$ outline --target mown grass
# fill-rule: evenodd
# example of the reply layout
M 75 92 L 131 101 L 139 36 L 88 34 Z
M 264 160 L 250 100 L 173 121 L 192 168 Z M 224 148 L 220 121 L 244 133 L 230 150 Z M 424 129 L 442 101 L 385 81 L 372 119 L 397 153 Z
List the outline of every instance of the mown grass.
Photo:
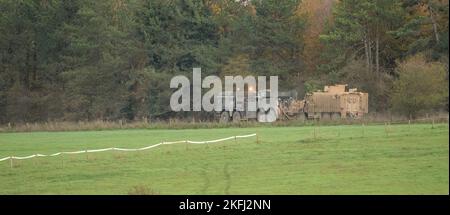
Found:
M 449 133 L 448 124 L 428 124 L 408 125 L 362 125 L 232 128 L 168 130 L 133 129 L 129 130 L 58 132 L 0 133 L 0 158 L 12 155 L 23 156 L 39 153 L 50 153 L 65 151 L 114 147 L 136 148 L 155 144 L 162 141 L 214 139 L 243 134 L 258 132 L 259 144 L 254 137 L 208 145 L 166 145 L 145 151 L 137 152 L 105 152 L 14 161 L 12 170 L 9 161 L 0 162 L 0 194 L 7 194 L 449 194 Z

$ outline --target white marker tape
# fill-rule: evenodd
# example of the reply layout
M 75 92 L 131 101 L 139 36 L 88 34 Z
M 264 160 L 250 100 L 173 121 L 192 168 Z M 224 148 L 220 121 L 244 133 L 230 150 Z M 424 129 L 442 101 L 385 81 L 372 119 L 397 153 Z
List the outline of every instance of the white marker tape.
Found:
M 171 142 L 164 142 L 149 146 L 141 148 L 134 149 L 118 148 L 109 148 L 101 149 L 85 150 L 81 151 L 65 152 L 59 152 L 52 154 L 48 155 L 42 154 L 36 154 L 28 156 L 23 157 L 11 156 L 5 157 L 0 159 L 0 162 L 3 161 L 11 159 L 16 159 L 20 160 L 33 158 L 36 157 L 41 157 L 56 156 L 64 154 L 72 154 L 91 153 L 108 151 L 112 150 L 123 151 L 139 151 L 146 150 L 157 147 L 161 145 L 166 145 L 183 143 L 200 144 L 215 143 L 233 139 L 238 138 L 245 138 L 254 136 L 257 134 L 248 134 L 250 135 L 234 136 L 215 140 L 203 141 L 194 141 L 186 140 Z

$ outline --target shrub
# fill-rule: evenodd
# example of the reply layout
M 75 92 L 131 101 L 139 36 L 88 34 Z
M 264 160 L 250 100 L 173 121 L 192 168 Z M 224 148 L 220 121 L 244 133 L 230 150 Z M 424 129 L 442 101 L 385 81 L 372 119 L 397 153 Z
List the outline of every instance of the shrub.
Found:
M 398 79 L 394 81 L 391 103 L 393 110 L 406 115 L 412 118 L 416 118 L 421 112 L 427 111 L 431 111 L 440 109 L 444 109 L 448 98 L 448 87 L 447 74 L 448 72 L 443 64 L 438 62 L 426 62 L 424 55 L 416 55 L 400 63 L 396 71 L 399 75 Z

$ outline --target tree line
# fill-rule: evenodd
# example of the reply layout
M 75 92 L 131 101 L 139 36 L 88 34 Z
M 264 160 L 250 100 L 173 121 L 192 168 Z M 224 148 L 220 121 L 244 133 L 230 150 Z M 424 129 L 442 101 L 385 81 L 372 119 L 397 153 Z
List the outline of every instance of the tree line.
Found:
M 181 74 L 190 76 L 193 67 L 201 67 L 203 75 L 279 75 L 281 91 L 295 89 L 301 94 L 321 88 L 324 84 L 347 83 L 369 93 L 371 110 L 376 111 L 394 110 L 406 114 L 418 114 L 421 110 L 442 109 L 448 107 L 448 40 L 448 1 L 434 0 L 339 0 L 287 0 L 282 2 L 275 0 L 118 0 L 99 1 L 79 0 L 0 0 L 0 123 L 17 122 L 41 122 L 53 120 L 77 121 L 82 120 L 137 120 L 172 116 L 169 107 L 169 101 L 172 91 L 169 87 L 169 81 L 173 76 Z M 405 106 L 411 107 L 411 100 L 399 99 L 405 96 L 416 99 L 412 110 L 401 108 Z M 429 81 L 418 82 L 418 76 Z M 411 88 L 428 90 L 410 91 Z M 182 113 L 178 113 L 180 117 L 187 116 Z

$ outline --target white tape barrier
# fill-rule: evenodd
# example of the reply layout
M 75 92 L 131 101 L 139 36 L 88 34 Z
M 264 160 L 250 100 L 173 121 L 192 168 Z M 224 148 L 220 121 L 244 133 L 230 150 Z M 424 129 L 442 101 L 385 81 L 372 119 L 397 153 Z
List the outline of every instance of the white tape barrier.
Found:
M 7 157 L 0 159 L 0 162 L 6 160 L 10 159 L 10 157 Z
M 161 145 L 167 145 L 183 143 L 198 144 L 203 144 L 214 143 L 240 138 L 246 138 L 256 136 L 256 133 L 252 134 L 239 136 L 234 136 L 215 140 L 203 141 L 193 141 L 187 140 L 171 142 L 164 142 L 149 146 L 141 148 L 134 149 L 120 148 L 107 148 L 103 149 L 85 150 L 81 151 L 65 152 L 59 152 L 52 154 L 47 155 L 43 154 L 36 154 L 28 156 L 23 157 L 13 156 L 5 157 L 0 159 L 0 162 L 6 160 L 15 159 L 19 160 L 28 159 L 36 157 L 51 157 L 60 155 L 65 154 L 74 154 L 89 153 L 102 152 L 114 150 L 119 151 L 139 151 L 146 150 L 157 147 Z

